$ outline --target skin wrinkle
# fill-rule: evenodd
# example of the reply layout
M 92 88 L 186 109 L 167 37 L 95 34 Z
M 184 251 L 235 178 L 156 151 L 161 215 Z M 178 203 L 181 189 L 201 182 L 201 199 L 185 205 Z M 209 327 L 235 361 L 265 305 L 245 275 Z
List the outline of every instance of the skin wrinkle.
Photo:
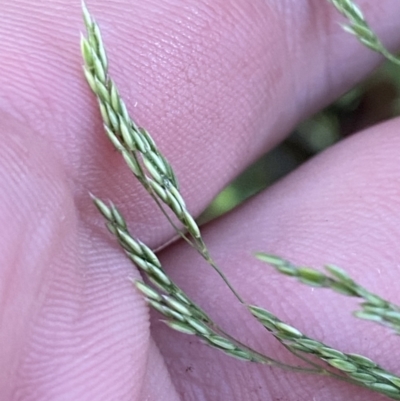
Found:
M 114 286 L 121 293 L 121 285 L 110 283 L 110 278 L 106 281 L 110 284 L 104 288 L 102 274 L 92 272 L 97 276 L 91 279 L 90 274 L 85 280 L 92 287 L 100 287 L 100 297 L 95 298 L 95 303 L 83 292 L 86 305 L 82 311 L 80 304 L 76 304 L 74 293 L 82 293 L 82 289 L 77 288 L 75 280 L 71 281 L 71 277 L 66 277 L 70 284 L 63 279 L 56 284 L 59 291 L 52 294 L 55 300 L 64 299 L 50 306 L 54 316 L 59 315 L 65 323 L 61 327 L 62 331 L 57 337 L 52 347 L 48 342 L 43 343 L 42 337 L 49 337 L 54 330 L 59 331 L 54 324 L 54 319 L 50 319 L 43 307 L 42 318 L 43 322 L 38 325 L 46 331 L 37 333 L 37 342 L 43 345 L 34 347 L 32 358 L 40 361 L 47 353 L 49 362 L 59 361 L 59 368 L 55 372 L 53 367 L 49 373 L 51 378 L 47 376 L 43 378 L 43 390 L 45 382 L 51 383 L 53 390 L 49 389 L 43 394 L 57 394 L 64 387 L 60 394 L 67 394 L 71 397 L 80 388 L 85 385 L 79 377 L 83 377 L 94 385 L 95 389 L 88 389 L 89 393 L 93 391 L 102 391 L 104 399 L 108 399 L 107 395 L 129 392 L 131 396 L 135 394 L 131 377 L 138 375 L 137 366 L 135 371 L 129 368 L 130 364 L 126 362 L 124 370 L 118 369 L 118 375 L 124 379 L 124 383 L 119 382 L 118 387 L 107 385 L 110 379 L 99 381 L 98 377 L 107 365 L 111 370 L 117 361 L 130 359 L 129 344 L 125 339 L 133 337 L 132 328 L 121 331 L 118 317 L 121 312 L 117 313 L 115 318 L 108 318 L 104 324 L 102 316 L 112 316 L 112 309 L 121 309 L 117 302 L 112 302 L 107 295 Z M 70 337 L 77 336 L 80 340 L 76 346 L 72 344 L 65 348 Z M 131 309 L 132 302 L 122 297 L 124 309 Z M 64 386 L 70 381 L 78 383 L 73 390 Z M 25 371 L 36 372 L 35 366 L 28 365 L 24 367 Z M 61 375 L 64 355 L 69 355 L 65 361 L 67 365 L 63 369 L 66 373 Z M 85 355 L 85 359 L 75 358 L 69 362 L 69 358 L 73 355 Z M 126 286 L 127 295 L 132 293 L 130 286 Z M 145 352 L 140 341 L 136 346 L 141 348 Z M 99 327 L 103 327 L 105 323 L 108 327 L 99 331 Z M 71 295 L 67 295 L 66 290 L 69 286 Z M 52 326 L 48 327 L 46 322 L 53 322 Z M 39 384 L 38 379 L 34 380 L 35 386 Z M 29 395 L 32 389 L 28 386 L 27 390 Z M 136 315 L 140 313 L 140 309 L 136 309 Z M 126 326 L 126 322 L 122 322 L 122 327 Z M 65 320 L 67 313 L 70 317 Z M 112 349 L 112 356 L 108 355 Z M 89 379 L 94 375 L 94 380 Z M 66 295 L 71 299 L 65 299 Z M 136 324 L 133 320 L 130 324 Z M 134 336 L 136 343 L 138 338 Z M 86 343 L 90 338 L 90 344 Z
M 140 364 L 135 364 L 136 369 L 132 370 L 130 363 L 126 363 L 124 370 L 118 369 L 118 374 L 124 378 L 124 386 L 120 381 L 118 387 L 106 385 L 109 379 L 99 381 L 99 366 L 114 365 L 132 357 L 126 352 L 133 339 L 141 351 L 136 351 L 136 360 L 146 353 L 146 349 L 123 318 L 117 312 L 116 319 L 108 319 L 106 330 L 98 330 L 105 324 L 102 316 L 112 314 L 113 310 L 121 309 L 118 302 L 110 302 L 106 296 L 112 286 L 108 277 L 108 286 L 103 285 L 104 280 L 98 270 L 92 272 L 93 278 L 87 276 L 85 281 L 93 288 L 100 284 L 103 288 L 94 303 L 87 298 L 79 285 L 82 265 L 71 257 L 71 252 L 76 252 L 76 236 L 74 224 L 67 218 L 64 225 L 58 225 L 63 213 L 69 214 L 73 210 L 63 198 L 68 199 L 68 187 L 60 177 L 60 170 L 54 161 L 51 169 L 51 159 L 43 144 L 23 127 L 24 138 L 22 142 L 30 154 L 27 158 L 1 158 L 8 170 L 15 164 L 26 176 L 26 186 L 12 184 L 17 200 L 20 196 L 24 202 L 14 202 L 28 218 L 37 215 L 34 234 L 25 224 L 25 238 L 33 237 L 28 247 L 24 245 L 24 237 L 20 238 L 20 245 L 28 252 L 13 260 L 22 268 L 26 281 L 20 280 L 20 288 L 15 291 L 14 304 L 20 306 L 24 312 L 31 316 L 31 326 L 25 327 L 21 326 L 26 318 L 20 314 L 20 322 L 16 321 L 9 330 L 18 329 L 18 336 L 13 339 L 20 341 L 21 357 L 13 354 L 7 377 L 17 377 L 14 389 L 2 382 L 2 397 L 15 400 L 56 398 L 66 400 L 75 393 L 98 391 L 103 389 L 104 400 L 121 391 L 134 396 L 132 375 L 140 376 Z M 87 312 L 81 314 L 84 303 L 78 302 L 81 293 L 92 307 L 85 306 L 96 319 L 87 324 L 81 324 L 88 320 Z M 146 311 L 143 307 L 134 309 L 139 320 L 131 322 L 137 326 L 142 325 L 141 321 L 147 318 Z M 38 194 L 35 208 L 25 207 L 23 203 L 32 202 L 32 197 L 26 196 L 25 192 Z M 122 305 L 131 315 L 132 301 L 122 298 Z M 23 298 L 31 296 L 35 301 L 28 309 Z M 137 297 L 130 285 L 126 285 L 126 295 Z M 81 380 L 85 378 L 97 386 L 91 389 Z M 105 333 L 116 331 L 115 340 L 108 339 Z M 62 238 L 63 242 L 59 243 L 50 241 L 54 236 Z M 3 344 L 10 343 L 3 328 Z M 2 361 L 7 361 L 5 350 L 1 347 Z M 120 337 L 131 340 L 112 344 Z M 76 377 L 76 369 L 80 364 L 81 374 Z M 38 284 L 38 290 L 31 284 L 33 278 Z M 146 330 L 140 335 L 146 344 Z M 121 295 L 121 285 L 116 282 L 115 286 Z M 74 389 L 69 388 L 68 382 L 75 382 Z M 13 320 L 4 315 L 4 319 L 10 324 Z M 79 358 L 83 350 L 86 359 Z M 28 248 L 36 244 L 32 253 Z M 26 285 L 31 287 L 29 293 L 25 289 Z M 88 348 L 87 339 L 93 342 Z M 13 306 L 6 302 L 11 312 Z M 112 350 L 112 358 L 106 356 Z M 11 128 L 18 130 L 18 124 Z M 38 185 L 43 188 L 36 191 Z M 115 272 L 115 277 L 121 276 Z
M 45 246 L 48 241 L 48 230 L 54 231 L 54 226 L 58 227 L 54 234 L 61 235 L 65 227 L 58 225 L 59 221 L 57 214 L 51 214 L 50 219 L 42 220 L 44 209 L 40 209 L 40 200 L 25 196 L 20 200 L 18 194 L 20 186 L 15 185 L 16 180 L 8 186 L 7 194 L 2 195 L 13 199 L 14 204 L 18 205 L 17 209 L 10 209 L 17 215 L 24 215 L 26 223 L 22 223 L 25 229 L 17 242 L 19 247 L 10 249 L 5 256 L 4 266 L 9 266 L 10 275 L 14 278 L 14 289 L 9 278 L 2 282 L 7 285 L 6 291 L 2 291 L 3 296 L 8 291 L 13 291 L 12 298 L 2 300 L 7 303 L 10 313 L 15 307 L 19 312 L 18 319 L 11 319 L 8 313 L 2 314 L 3 321 L 14 322 L 8 330 L 3 329 L 1 335 L 2 339 L 1 344 L 6 344 L 11 341 L 9 336 L 22 344 L 29 338 L 29 330 L 24 329 L 23 323 L 29 316 L 34 321 L 43 299 L 43 292 L 46 288 L 46 281 L 50 276 L 42 269 L 50 260 L 49 254 L 56 249 L 50 242 L 47 255 L 36 251 L 41 245 Z M 3 123 L 3 134 L 10 132 L 14 137 L 2 149 L 5 154 L 1 159 L 4 171 L 16 170 L 19 177 L 23 178 L 25 182 L 25 190 L 28 194 L 37 186 L 42 187 L 45 202 L 58 199 L 63 195 L 62 185 L 57 185 L 49 191 L 47 187 L 49 177 L 46 169 L 35 171 L 38 160 L 26 137 L 21 138 L 23 144 L 29 152 L 23 151 L 24 159 L 11 156 L 15 150 L 16 140 L 13 130 L 19 126 L 11 123 L 5 115 L 6 128 Z M 11 358 L 7 365 L 9 370 L 3 379 L 7 380 L 17 371 L 19 362 L 22 358 L 15 355 L 7 355 L 7 348 L 0 347 L 3 362 Z M 10 390 L 4 382 L 0 384 L 2 391 L 2 395 L 6 396 Z M 29 221 L 28 217 L 38 219 L 36 226 Z M 14 236 L 7 236 L 7 242 L 12 242 Z M 69 207 L 65 202 L 61 202 L 59 206 Z M 21 248 L 29 252 L 29 259 L 27 253 L 21 253 Z M 36 301 L 33 305 L 29 300 L 30 296 Z M 16 221 L 9 226 L 17 228 Z M 32 180 L 26 179 L 27 175 L 31 176 Z M 22 348 L 19 355 L 23 354 L 24 349 Z M 37 144 L 30 144 L 37 149 Z M 30 203 L 31 207 L 25 207 Z M 17 211 L 21 208 L 21 214 Z M 30 170 L 34 169 L 33 175 Z

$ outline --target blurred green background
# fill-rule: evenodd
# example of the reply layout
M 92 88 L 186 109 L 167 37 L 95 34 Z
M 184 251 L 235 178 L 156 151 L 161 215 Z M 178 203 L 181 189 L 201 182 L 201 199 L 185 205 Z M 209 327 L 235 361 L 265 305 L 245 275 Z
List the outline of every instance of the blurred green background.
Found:
M 266 188 L 277 180 L 284 176 L 311 157 L 340 140 L 356 132 L 375 124 L 400 114 L 400 78 L 397 66 L 387 62 L 378 69 L 373 75 L 343 96 L 334 103 L 316 115 L 300 124 L 284 142 L 254 163 L 219 194 L 199 218 L 199 223 L 204 223 L 222 215 L 235 207 L 251 196 Z

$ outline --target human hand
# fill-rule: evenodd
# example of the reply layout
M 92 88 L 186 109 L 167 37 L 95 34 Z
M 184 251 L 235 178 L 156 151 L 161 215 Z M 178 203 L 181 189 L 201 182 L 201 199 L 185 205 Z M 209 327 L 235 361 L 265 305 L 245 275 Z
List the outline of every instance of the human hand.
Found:
M 1 335 L 0 357 L 5 368 L 0 380 L 0 394 L 6 399 L 191 400 L 325 399 L 377 399 L 381 397 L 337 382 L 235 361 L 189 338 L 168 330 L 155 319 L 150 332 L 148 311 L 140 295 L 132 289 L 127 276 L 140 277 L 103 229 L 103 222 L 88 197 L 88 190 L 119 203 L 135 234 L 155 248 L 171 239 L 173 232 L 141 190 L 104 136 L 94 101 L 81 75 L 77 28 L 82 26 L 79 7 L 63 2 L 55 4 L 49 1 L 32 6 L 21 1 L 3 6 L 1 27 L 3 63 L 1 107 L 2 111 L 1 184 Z M 259 155 L 277 143 L 302 118 L 326 104 L 368 73 L 379 59 L 336 26 L 339 17 L 327 3 L 300 2 L 276 6 L 273 2 L 235 3 L 171 2 L 163 4 L 117 2 L 88 4 L 101 25 L 110 58 L 111 71 L 136 120 L 150 131 L 178 173 L 187 204 L 196 215 L 228 181 Z M 395 215 L 398 186 L 396 121 L 365 132 L 331 149 L 244 207 L 204 229 L 205 240 L 237 289 L 251 302 L 267 307 L 308 334 L 350 352 L 364 353 L 391 368 L 392 339 L 376 348 L 377 327 L 350 321 L 348 300 L 308 290 L 272 274 L 250 256 L 253 250 L 265 250 L 315 266 L 331 260 L 362 278 L 363 283 L 395 300 L 398 223 Z M 214 273 L 191 250 L 180 244 L 165 249 L 160 256 L 168 272 L 230 332 L 267 352 L 287 358 L 265 331 L 248 321 Z M 396 46 L 400 39 L 395 23 L 400 7 L 392 0 L 378 6 L 364 1 L 388 45 Z M 358 336 L 342 331 L 351 324 Z M 375 278 L 387 266 L 386 274 Z

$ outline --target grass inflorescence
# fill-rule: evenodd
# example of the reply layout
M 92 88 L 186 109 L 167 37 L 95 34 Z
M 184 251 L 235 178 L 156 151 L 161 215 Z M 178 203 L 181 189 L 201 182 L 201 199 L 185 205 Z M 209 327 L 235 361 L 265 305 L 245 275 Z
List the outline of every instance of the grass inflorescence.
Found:
M 400 307 L 390 302 L 371 292 L 357 283 L 342 269 L 334 265 L 325 265 L 326 273 L 325 273 L 309 267 L 299 267 L 277 256 L 259 252 L 256 255 L 257 258 L 271 265 L 279 272 L 285 275 L 297 278 L 302 283 L 315 287 L 328 288 L 343 295 L 360 298 L 363 302 L 360 304 L 361 309 L 353 314 L 362 319 L 369 320 L 388 327 L 400 335 Z
M 367 22 L 360 8 L 351 0 L 327 0 L 333 4 L 338 11 L 347 19 L 348 23 L 342 25 L 344 30 L 358 38 L 361 43 L 370 49 L 381 54 L 387 59 L 396 64 L 400 65 L 400 57 L 391 53 L 382 43 L 373 31 Z
M 109 77 L 107 56 L 98 25 L 83 3 L 83 14 L 87 35 L 81 37 L 81 51 L 84 62 L 84 76 L 97 99 L 106 135 L 112 144 L 119 152 L 130 170 L 154 200 L 179 235 L 200 254 L 221 277 L 236 297 L 249 311 L 281 344 L 307 366 L 290 365 L 260 353 L 237 340 L 222 330 L 167 274 L 156 255 L 147 245 L 131 235 L 124 217 L 113 203 L 106 203 L 92 195 L 93 202 L 105 220 L 107 228 L 115 237 L 127 256 L 140 270 L 146 281 L 134 281 L 134 285 L 144 297 L 149 306 L 163 315 L 163 322 L 176 331 L 199 337 L 204 343 L 229 355 L 246 361 L 280 367 L 286 369 L 336 378 L 379 392 L 393 399 L 400 399 L 400 378 L 384 369 L 372 360 L 361 355 L 342 352 L 308 336 L 260 306 L 248 304 L 233 287 L 223 272 L 213 260 L 203 239 L 200 228 L 189 211 L 179 189 L 178 181 L 171 165 L 162 153 L 149 133 L 132 119 L 114 81 Z M 307 267 L 298 267 L 279 257 L 259 252 L 257 257 L 275 268 L 279 272 L 296 278 L 304 284 L 327 288 L 346 295 L 362 299 L 361 310 L 355 312 L 356 316 L 386 325 L 398 333 L 400 329 L 400 308 L 363 288 L 338 267 L 331 265 L 326 266 L 326 273 Z M 344 29 L 356 36 L 367 46 L 395 62 L 400 63 L 400 59 L 388 52 L 368 26 L 359 8 L 350 0 L 329 0 L 350 22 Z M 170 217 L 171 211 L 176 221 Z

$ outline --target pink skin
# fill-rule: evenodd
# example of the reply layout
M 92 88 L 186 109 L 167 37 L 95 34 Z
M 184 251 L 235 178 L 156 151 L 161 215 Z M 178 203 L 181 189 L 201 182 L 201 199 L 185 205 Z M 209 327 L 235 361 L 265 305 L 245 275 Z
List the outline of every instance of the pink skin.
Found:
M 0 361 L 0 399 L 13 401 L 60 400 L 138 400 L 252 400 L 380 400 L 384 398 L 338 382 L 239 362 L 206 347 L 197 340 L 168 330 L 155 318 L 151 329 L 148 308 L 126 278 L 140 276 L 103 228 L 103 222 L 88 197 L 88 190 L 103 198 L 115 200 L 126 215 L 133 232 L 152 247 L 160 247 L 174 235 L 103 135 L 96 103 L 82 77 L 78 30 L 83 29 L 78 2 L 45 0 L 35 3 L 18 0 L 4 3 L 0 15 L 1 71 L 0 130 L 4 139 L 0 148 Z M 110 60 L 111 71 L 135 119 L 150 131 L 175 168 L 191 211 L 197 215 L 223 186 L 263 152 L 279 142 L 298 121 L 327 104 L 370 72 L 380 59 L 339 28 L 340 18 L 325 1 L 175 1 L 90 1 L 89 8 L 101 25 Z M 254 200 L 204 230 L 205 240 L 233 283 L 248 301 L 263 305 L 308 334 L 345 351 L 366 354 L 388 368 L 397 369 L 395 338 L 382 328 L 358 321 L 354 332 L 348 329 L 355 304 L 346 298 L 302 287 L 254 260 L 250 252 L 263 249 L 315 267 L 329 261 L 339 264 L 370 288 L 400 303 L 395 283 L 398 279 L 400 226 L 399 124 L 396 120 L 359 134 L 327 151 Z M 163 250 L 160 257 L 169 273 L 230 332 L 271 355 L 291 360 L 237 305 L 217 277 L 184 243 Z M 360 1 L 372 23 L 389 48 L 400 46 L 400 3 L 394 0 L 380 1 Z

